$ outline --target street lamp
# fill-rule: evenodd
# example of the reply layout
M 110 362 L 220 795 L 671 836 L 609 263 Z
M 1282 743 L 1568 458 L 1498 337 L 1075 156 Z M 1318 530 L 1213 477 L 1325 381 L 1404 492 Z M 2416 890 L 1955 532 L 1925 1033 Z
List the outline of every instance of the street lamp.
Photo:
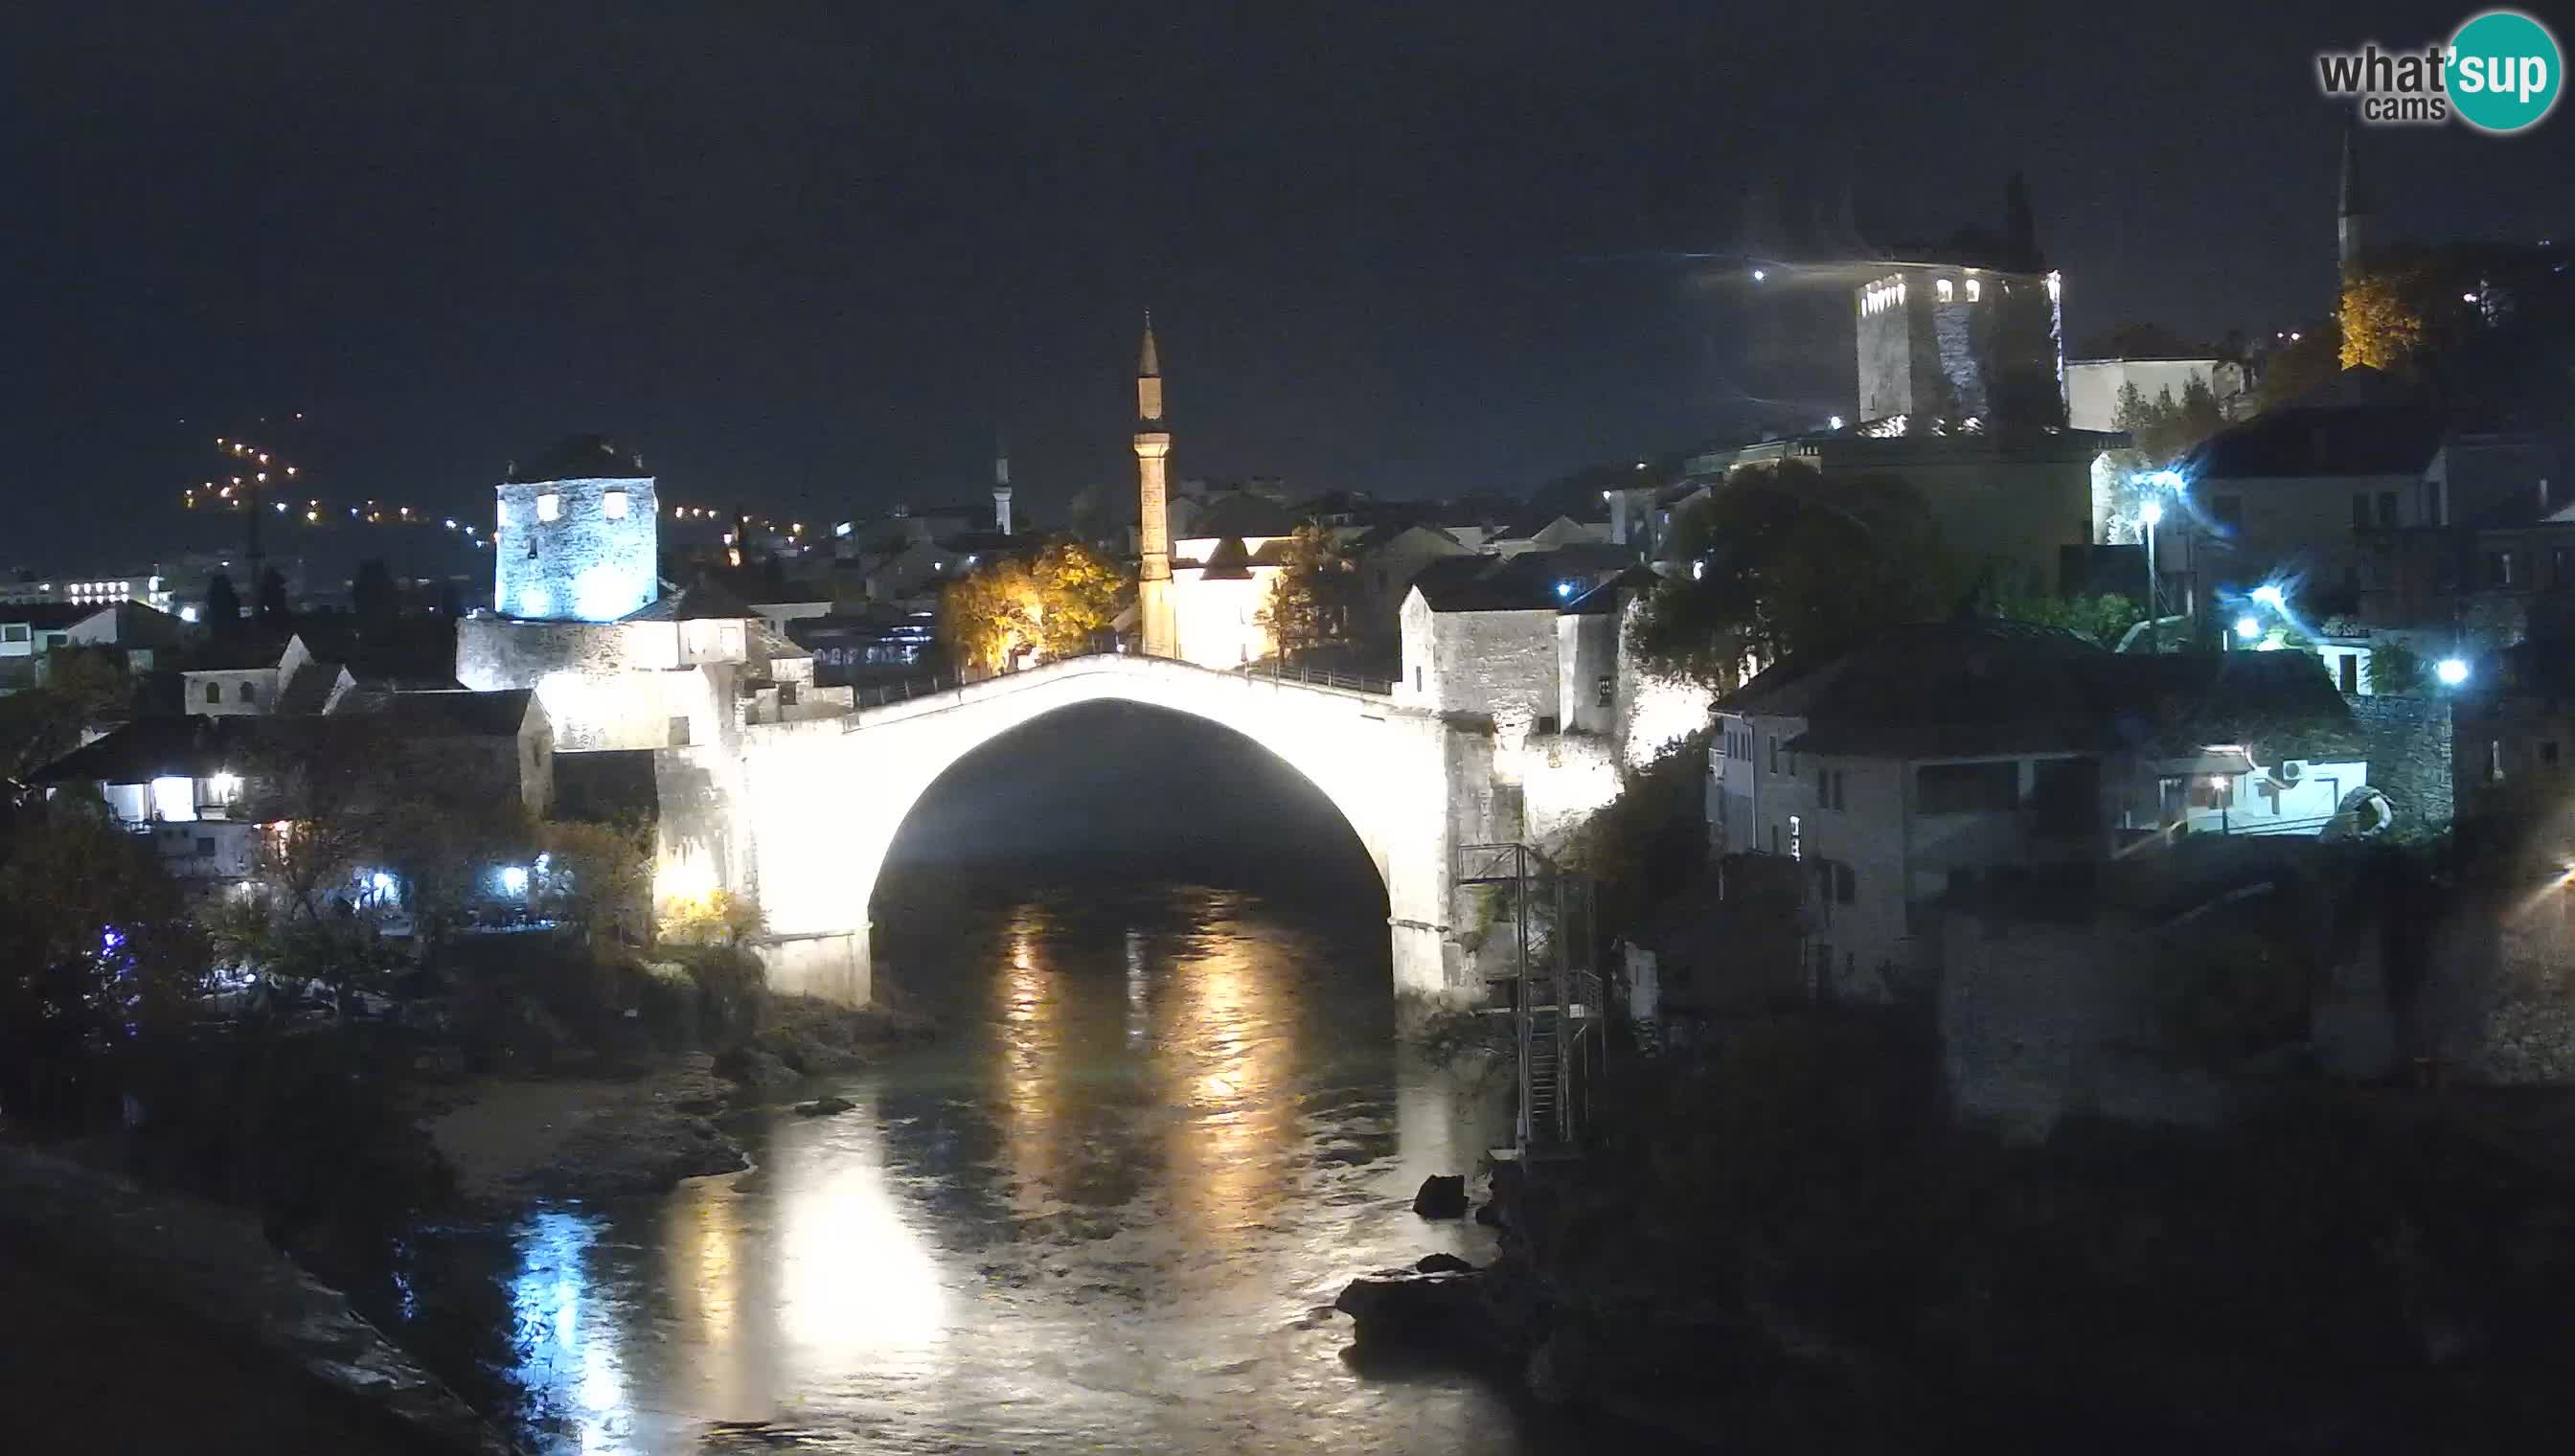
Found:
M 2249 643 L 2258 640 L 2262 635 L 2263 630 L 2257 619 L 2248 614 L 2240 617 L 2235 624 L 2235 632 L 2240 639 Z
M 2435 667 L 2436 678 L 2443 687 L 2456 688 L 2464 684 L 2470 675 L 2469 665 L 2462 659 L 2453 657 L 2440 660 Z
M 2266 585 L 2256 588 L 2250 599 L 2257 604 L 2268 608 L 2275 612 L 2285 612 L 2285 600 L 2283 592 L 2275 585 Z

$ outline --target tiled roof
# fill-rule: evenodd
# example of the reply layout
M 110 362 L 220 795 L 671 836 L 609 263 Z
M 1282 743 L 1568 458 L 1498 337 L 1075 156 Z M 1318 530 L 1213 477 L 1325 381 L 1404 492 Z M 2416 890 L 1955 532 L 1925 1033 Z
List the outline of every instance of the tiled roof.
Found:
M 1816 664 L 1793 658 L 1765 672 L 1719 705 L 1719 711 L 1805 719 L 1807 728 L 1790 745 L 1800 751 L 1898 757 L 1953 756 L 2043 751 L 2089 752 L 2238 740 L 2247 735 L 2292 732 L 2335 742 L 2351 728 L 2350 712 L 2314 657 L 2296 652 L 2141 655 L 2112 654 L 2057 630 L 1980 619 L 1894 627 L 1856 650 Z
M 372 716 L 403 736 L 516 736 L 527 718 L 534 690 L 514 689 L 482 692 L 460 690 L 416 693 L 351 692 L 343 697 L 334 714 Z

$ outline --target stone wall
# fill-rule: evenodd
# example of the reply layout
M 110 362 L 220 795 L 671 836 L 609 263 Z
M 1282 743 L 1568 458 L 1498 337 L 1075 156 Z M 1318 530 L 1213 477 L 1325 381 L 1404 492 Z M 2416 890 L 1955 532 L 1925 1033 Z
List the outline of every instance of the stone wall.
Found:
M 2004 920 L 1953 912 L 1944 916 L 1943 965 L 1937 1011 L 1943 1075 L 1957 1114 L 1992 1124 L 2008 1136 L 2039 1140 L 2066 1116 L 2085 1113 L 2148 1123 L 2210 1124 L 2225 1111 L 2225 1090 L 2214 1076 L 2178 1064 L 2152 1050 L 2164 1035 L 2151 956 L 2153 936 L 2134 925 L 2113 921 L 2061 924 Z
M 2436 696 L 2412 697 L 2373 695 L 2346 699 L 2364 740 L 2370 785 L 2386 795 L 2396 810 L 2396 831 L 2407 834 L 2437 832 L 2447 826 L 2454 812 L 2452 721 L 2450 700 Z

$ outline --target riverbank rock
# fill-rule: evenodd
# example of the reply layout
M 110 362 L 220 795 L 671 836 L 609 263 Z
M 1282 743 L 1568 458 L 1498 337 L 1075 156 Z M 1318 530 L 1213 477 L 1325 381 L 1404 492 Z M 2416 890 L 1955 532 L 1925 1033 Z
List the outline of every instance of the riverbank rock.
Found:
M 772 1051 L 756 1045 L 743 1045 L 730 1048 L 718 1054 L 714 1062 L 715 1071 L 745 1092 L 758 1096 L 780 1093 L 794 1088 L 800 1079 L 798 1072 Z
M 601 1117 L 568 1138 L 555 1158 L 519 1179 L 520 1185 L 543 1196 L 588 1199 L 666 1191 L 685 1178 L 735 1172 L 750 1165 L 747 1156 L 710 1120 L 697 1116 L 647 1108 L 633 1115 Z
M 818 1117 L 834 1115 L 852 1110 L 856 1104 L 848 1100 L 835 1096 L 828 1096 L 814 1101 L 798 1104 L 793 1109 L 799 1116 Z
M 1415 1271 L 1421 1273 L 1473 1273 L 1474 1265 L 1454 1254 L 1441 1251 L 1435 1251 L 1421 1257 L 1414 1265 Z
M 1451 1348 L 1475 1333 L 1483 1318 L 1483 1301 L 1479 1275 L 1472 1270 L 1431 1272 L 1397 1268 L 1353 1278 L 1336 1299 L 1333 1307 L 1353 1319 L 1354 1342 L 1362 1346 L 1399 1346 L 1421 1348 Z
M 1431 1175 L 1424 1180 L 1413 1201 L 1412 1211 L 1422 1218 L 1443 1219 L 1464 1217 L 1468 1208 L 1464 1175 Z

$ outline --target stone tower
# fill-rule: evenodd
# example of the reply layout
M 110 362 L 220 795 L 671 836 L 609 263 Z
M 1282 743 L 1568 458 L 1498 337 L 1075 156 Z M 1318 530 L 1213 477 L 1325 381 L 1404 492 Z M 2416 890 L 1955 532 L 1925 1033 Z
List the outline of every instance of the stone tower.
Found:
M 1139 621 L 1145 656 L 1171 658 L 1178 656 L 1177 627 L 1173 597 L 1168 510 L 1167 463 L 1172 441 L 1164 420 L 1164 396 L 1157 344 L 1147 311 L 1138 372 L 1138 417 L 1134 440 L 1140 468 L 1140 542 Z
M 995 511 L 995 530 L 1001 535 L 1007 537 L 1013 534 L 1012 504 L 1013 491 L 1006 439 L 997 438 L 993 495 Z
M 2360 179 L 2357 162 L 2354 128 L 2347 124 L 2343 137 L 2337 222 L 2338 258 L 2340 268 L 2345 274 L 2354 268 L 2371 246 L 2375 217 Z
M 654 479 L 644 474 L 637 459 L 621 455 L 601 436 L 576 436 L 564 441 L 523 467 L 515 465 L 497 491 L 495 610 L 504 617 L 600 623 L 617 621 L 658 598 L 658 508 Z

